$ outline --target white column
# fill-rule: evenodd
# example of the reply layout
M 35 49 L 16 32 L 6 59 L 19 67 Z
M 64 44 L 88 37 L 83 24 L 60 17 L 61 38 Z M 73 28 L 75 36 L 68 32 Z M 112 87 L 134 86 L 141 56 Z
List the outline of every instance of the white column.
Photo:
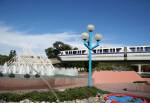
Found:
M 142 72 L 142 67 L 141 69 L 142 65 L 140 64 L 138 64 L 138 73 L 141 74 Z

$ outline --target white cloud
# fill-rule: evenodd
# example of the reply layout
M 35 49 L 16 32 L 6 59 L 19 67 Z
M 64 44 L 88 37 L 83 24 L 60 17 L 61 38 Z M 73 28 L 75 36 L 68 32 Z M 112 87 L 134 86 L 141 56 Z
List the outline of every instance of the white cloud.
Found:
M 82 42 L 81 37 L 82 36 L 77 33 L 73 32 L 51 33 L 41 34 L 33 34 L 25 32 L 20 32 L 12 30 L 12 28 L 5 26 L 0 26 L 0 53 L 7 54 L 9 53 L 9 50 L 14 49 L 18 51 L 16 52 L 20 54 L 23 51 L 20 51 L 24 48 L 28 48 L 29 47 L 35 52 L 39 55 L 39 54 L 41 55 L 45 54 L 44 50 L 49 47 L 56 41 L 61 41 L 65 43 L 70 44 L 72 46 L 80 48 L 85 49 L 85 48 Z M 108 45 L 113 46 L 111 45 L 115 46 L 117 44 L 102 44 L 104 45 Z
M 14 49 L 19 49 L 28 48 L 29 46 L 31 47 L 33 51 L 44 54 L 44 50 L 49 47 L 53 45 L 52 44 L 56 41 L 63 41 L 61 42 L 72 44 L 70 43 L 75 44 L 80 40 L 77 39 L 80 39 L 80 35 L 76 34 L 78 33 L 69 32 L 55 33 L 39 34 L 33 34 L 22 32 L 12 31 L 11 28 L 7 27 L 0 26 L 0 50 L 4 52 L 5 49 L 8 47 L 10 48 L 11 47 Z M 4 47 L 4 45 L 7 46 L 7 47 Z M 6 52 L 8 53 L 8 51 L 5 51 Z M 20 52 L 22 51 L 17 51 Z

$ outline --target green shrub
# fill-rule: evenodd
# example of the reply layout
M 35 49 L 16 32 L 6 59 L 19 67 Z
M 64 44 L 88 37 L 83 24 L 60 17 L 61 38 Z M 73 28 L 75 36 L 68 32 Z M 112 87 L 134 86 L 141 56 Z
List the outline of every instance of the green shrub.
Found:
M 4 76 L 2 72 L 0 72 L 0 77 L 3 77 Z
M 108 92 L 101 90 L 98 89 L 93 87 L 89 88 L 90 87 L 79 87 L 81 88 L 66 89 L 66 90 L 62 92 L 58 91 L 55 91 L 55 92 L 58 97 L 60 101 L 66 101 L 78 99 L 82 99 L 96 96 L 97 92 L 100 92 L 98 93 L 103 94 L 108 93 Z M 55 96 L 51 91 L 47 92 L 39 92 L 35 91 L 37 92 L 31 92 L 23 94 L 8 93 L 4 93 L 0 94 L 0 97 L 2 97 L 4 101 L 18 102 L 24 99 L 28 99 L 34 101 L 42 101 L 55 102 L 57 100 Z
M 150 78 L 150 74 L 143 73 L 139 75 L 142 77 L 143 78 Z
M 14 101 L 15 102 L 20 101 L 20 100 L 19 96 L 20 98 L 19 94 L 13 93 L 2 93 L 4 94 L 0 94 L 0 97 L 5 101 Z
M 30 78 L 30 75 L 29 74 L 25 74 L 24 77 L 26 78 Z
M 41 76 L 38 74 L 36 74 L 35 77 L 38 78 Z
M 8 75 L 10 78 L 14 78 L 15 76 L 16 75 L 12 73 Z

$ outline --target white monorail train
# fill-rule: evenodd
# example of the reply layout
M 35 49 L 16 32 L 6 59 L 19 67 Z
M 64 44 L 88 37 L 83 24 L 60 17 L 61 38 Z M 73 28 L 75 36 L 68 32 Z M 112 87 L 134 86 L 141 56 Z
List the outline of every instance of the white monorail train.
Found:
M 125 47 L 98 47 L 95 49 L 93 49 L 92 54 L 92 58 L 93 56 L 92 60 L 99 61 L 106 61 L 115 60 L 113 61 L 118 60 L 150 60 L 150 46 L 127 46 Z M 60 57 L 62 61 L 81 61 L 88 60 L 88 50 L 65 50 L 67 51 L 62 51 L 60 52 L 59 57 Z

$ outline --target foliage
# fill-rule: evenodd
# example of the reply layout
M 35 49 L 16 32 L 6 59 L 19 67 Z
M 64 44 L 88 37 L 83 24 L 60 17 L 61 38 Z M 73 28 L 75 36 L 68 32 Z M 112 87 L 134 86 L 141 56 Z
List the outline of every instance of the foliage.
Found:
M 16 51 L 15 50 L 11 50 L 9 56 L 9 60 L 13 58 L 15 55 L 16 57 Z
M 2 65 L 6 62 L 13 58 L 16 54 L 16 51 L 15 50 L 11 50 L 9 54 L 9 56 L 5 55 L 0 55 L 0 65 Z
M 50 48 L 45 49 L 46 54 L 48 58 L 55 58 L 59 56 L 57 56 L 60 52 L 61 51 L 66 50 L 79 49 L 77 48 L 72 48 L 71 46 L 60 41 L 55 41 L 57 42 L 53 43 L 53 47 L 48 47 Z
M 46 54 L 48 58 L 53 58 L 57 56 L 54 54 L 54 48 L 50 47 L 50 48 L 45 49 Z
M 11 73 L 8 75 L 10 78 L 14 78 L 15 76 L 15 74 Z
M 30 75 L 29 74 L 25 74 L 24 77 L 26 78 L 30 78 Z
M 0 77 L 3 77 L 4 76 L 2 72 L 0 72 Z
M 78 48 L 76 47 L 74 47 L 73 50 L 78 50 Z
M 36 74 L 35 77 L 38 78 L 41 76 L 38 74 Z
M 4 94 L 0 94 L 0 97 L 5 101 L 20 101 L 20 96 L 18 94 L 14 93 L 2 93 Z
M 97 96 L 95 95 L 99 92 L 101 94 L 109 93 L 106 91 L 100 90 L 94 87 L 78 87 L 80 88 L 66 89 L 66 90 L 62 92 L 58 91 L 55 91 L 56 94 L 60 100 L 61 101 L 73 100 L 78 99 L 82 99 Z M 28 99 L 34 101 L 42 101 L 55 102 L 56 100 L 56 98 L 51 91 L 47 92 L 31 92 L 23 94 L 9 93 L 2 93 L 1 92 L 0 97 L 2 97 L 4 101 L 9 101 L 16 102 L 20 101 L 24 99 Z
M 123 64 L 119 63 L 121 64 L 115 63 L 110 63 L 102 62 L 94 61 L 93 60 L 92 65 L 93 70 L 98 70 L 96 71 L 103 70 L 120 70 L 124 71 L 129 70 L 133 70 L 131 65 L 130 64 L 122 63 Z M 89 72 L 88 71 L 88 61 L 78 61 L 80 62 L 76 61 L 74 62 L 68 62 L 70 63 L 66 62 L 62 62 L 62 63 L 54 66 L 59 67 L 59 66 L 62 67 L 73 67 L 82 68 L 83 67 L 87 69 L 85 71 Z
M 150 74 L 143 73 L 139 75 L 142 77 L 143 78 L 150 78 Z
M 88 67 L 88 62 L 86 61 L 78 61 L 80 62 L 76 61 L 74 62 L 68 62 L 70 63 L 66 62 L 61 62 L 63 63 L 59 64 L 59 66 L 64 67 L 78 67 L 76 68 L 81 67 Z
M 64 43 L 60 41 L 55 41 L 57 42 L 53 43 L 53 47 L 58 50 L 60 51 L 67 50 L 72 50 L 72 47 L 70 45 L 66 44 L 64 44 Z
M 123 70 L 121 71 L 128 70 L 132 70 L 132 68 L 130 64 L 122 63 L 123 64 L 119 63 L 98 63 L 95 65 L 95 69 L 99 71 L 100 70 Z
M 9 56 L 4 55 L 0 55 L 0 65 L 2 65 L 7 61 L 9 60 Z
M 150 65 L 143 65 L 142 68 L 143 71 L 146 72 L 150 72 Z

